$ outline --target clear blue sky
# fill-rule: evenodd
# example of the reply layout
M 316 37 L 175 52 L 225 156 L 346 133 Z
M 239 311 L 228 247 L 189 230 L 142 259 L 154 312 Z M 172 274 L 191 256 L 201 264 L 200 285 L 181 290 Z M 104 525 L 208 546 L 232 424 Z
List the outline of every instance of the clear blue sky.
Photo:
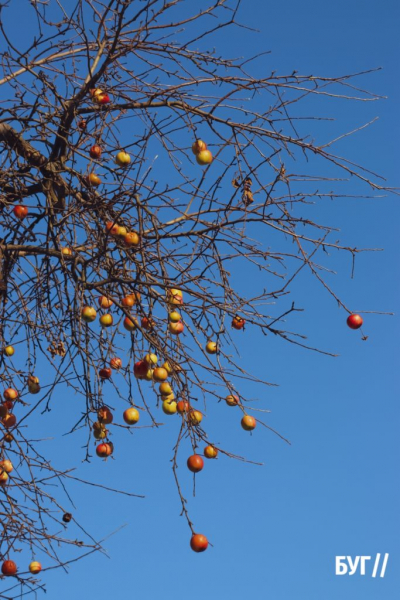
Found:
M 246 436 L 221 404 L 215 408 L 209 430 L 221 435 L 235 452 L 264 463 L 262 468 L 223 458 L 212 463 L 197 477 L 196 498 L 191 498 L 190 476 L 183 477 L 191 513 L 198 530 L 206 534 L 214 546 L 199 556 L 189 550 L 189 529 L 179 514 L 180 505 L 169 463 L 175 438 L 166 427 L 159 431 L 144 430 L 121 439 L 115 461 L 83 463 L 79 474 L 110 486 L 118 486 L 146 496 L 144 500 L 119 497 L 86 488 L 72 488 L 80 520 L 94 536 L 101 539 L 125 523 L 125 527 L 104 543 L 110 558 L 96 555 L 72 566 L 68 577 L 60 571 L 45 574 L 50 599 L 95 598 L 185 599 L 326 600 L 396 600 L 400 592 L 399 453 L 399 317 L 372 315 L 365 318 L 366 343 L 344 325 L 346 316 L 315 282 L 305 278 L 296 284 L 297 302 L 307 310 L 295 317 L 297 329 L 307 333 L 313 343 L 341 355 L 335 359 L 298 349 L 274 339 L 258 337 L 249 330 L 242 337 L 243 365 L 281 385 L 265 391 L 265 404 L 272 412 L 268 422 L 292 441 L 291 448 L 263 429 Z M 392 186 L 400 186 L 398 153 L 400 88 L 398 74 L 400 5 L 396 1 L 338 0 L 334 3 L 315 0 L 276 2 L 244 0 L 240 20 L 261 31 L 257 34 L 240 29 L 237 36 L 220 35 L 218 48 L 225 44 L 226 54 L 251 55 L 268 49 L 273 52 L 257 63 L 256 69 L 285 73 L 294 71 L 332 76 L 380 67 L 384 69 L 364 80 L 370 89 L 389 98 L 362 108 L 346 103 L 334 105 L 338 123 L 333 129 L 340 134 L 379 115 L 379 120 L 370 128 L 340 146 L 341 151 L 386 177 Z M 398 200 L 393 197 L 381 201 L 341 199 L 324 207 L 322 219 L 341 228 L 340 240 L 361 247 L 383 247 L 385 252 L 364 254 L 357 261 L 355 279 L 350 279 L 351 262 L 338 258 L 335 286 L 353 309 L 399 312 Z M 390 555 L 385 579 L 367 576 L 337 577 L 334 571 L 335 555 L 374 555 L 378 552 Z M 73 437 L 60 439 L 60 461 L 68 466 L 68 448 L 79 463 Z M 75 398 L 59 397 L 67 416 Z M 350 182 L 346 188 L 349 194 L 361 191 Z M 237 273 L 238 284 L 246 284 Z

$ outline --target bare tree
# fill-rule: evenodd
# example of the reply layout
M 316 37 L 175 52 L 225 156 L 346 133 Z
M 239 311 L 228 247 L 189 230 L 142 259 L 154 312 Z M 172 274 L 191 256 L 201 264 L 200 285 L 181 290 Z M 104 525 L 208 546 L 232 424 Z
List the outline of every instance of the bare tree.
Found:
M 326 281 L 325 257 L 334 251 L 347 252 L 353 261 L 360 249 L 340 245 L 336 230 L 309 217 L 318 203 L 347 194 L 334 183 L 351 177 L 360 181 L 360 197 L 386 190 L 381 178 L 333 151 L 335 140 L 322 144 L 313 139 L 317 117 L 295 117 L 309 97 L 365 103 L 379 98 L 356 85 L 361 73 L 336 78 L 271 72 L 260 78 L 253 76 L 251 59 L 227 59 L 216 50 L 204 51 L 206 41 L 215 47 L 220 31 L 229 26 L 237 36 L 241 31 L 237 16 L 241 0 L 216 0 L 198 10 L 179 0 L 108 0 L 76 0 L 74 4 L 54 1 L 23 3 L 32 15 L 32 39 L 17 39 L 5 3 L 1 9 L 1 83 L 4 100 L 0 103 L 1 193 L 0 284 L 1 302 L 1 379 L 5 390 L 1 413 L 1 553 L 4 561 L 15 561 L 19 570 L 0 596 L 7 599 L 42 587 L 35 571 L 18 563 L 18 552 L 24 547 L 34 556 L 47 556 L 44 568 L 64 566 L 63 547 L 77 546 L 76 559 L 102 547 L 82 529 L 83 542 L 68 538 L 68 480 L 80 480 L 70 471 L 59 470 L 42 452 L 30 432 L 36 415 L 48 411 L 59 388 L 82 397 L 75 428 L 87 428 L 86 460 L 94 453 L 107 458 L 118 438 L 134 427 L 158 427 L 166 415 L 182 420 L 173 458 L 173 470 L 182 508 L 193 536 L 196 532 L 177 475 L 177 457 L 182 439 L 189 438 L 194 451 L 188 466 L 195 472 L 202 468 L 201 454 L 207 445 L 206 457 L 233 452 L 213 445 L 201 421 L 206 399 L 233 407 L 246 430 L 262 425 L 270 429 L 263 410 L 254 408 L 245 396 L 246 380 L 259 381 L 243 369 L 233 350 L 240 330 L 255 328 L 295 345 L 330 354 L 289 328 L 291 314 L 301 308 L 287 298 L 294 280 L 307 269 L 348 314 L 352 312 Z M 258 277 L 260 292 L 249 297 L 232 282 L 236 268 Z M 113 403 L 106 406 L 103 397 L 104 386 L 113 386 Z M 193 550 L 204 550 L 207 544 L 203 537 L 191 538 Z M 111 425 L 114 408 L 125 415 L 123 424 Z M 3 575 L 14 575 L 13 566 L 7 563 Z M 119 356 L 128 349 L 130 358 L 125 365 Z

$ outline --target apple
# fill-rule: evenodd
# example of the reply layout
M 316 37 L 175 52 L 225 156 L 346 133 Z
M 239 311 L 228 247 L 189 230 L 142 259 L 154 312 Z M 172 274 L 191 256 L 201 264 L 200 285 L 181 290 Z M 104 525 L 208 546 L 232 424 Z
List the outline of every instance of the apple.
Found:
M 102 150 L 100 146 L 96 144 L 92 146 L 89 152 L 91 158 L 94 159 L 100 159 L 102 152 Z
M 206 537 L 204 535 L 200 534 L 193 534 L 190 541 L 190 546 L 192 550 L 198 553 L 202 552 L 206 550 L 208 546 L 208 541 Z
M 164 400 L 162 404 L 162 409 L 164 413 L 168 415 L 172 415 L 176 413 L 177 411 L 177 403 L 173 400 Z
M 161 398 L 164 402 L 166 401 L 170 402 L 175 400 L 175 395 L 172 391 L 170 394 L 163 394 L 162 393 Z
M 121 299 L 121 304 L 125 307 L 130 307 L 134 306 L 136 302 L 136 298 L 134 294 L 130 294 Z
M 145 357 L 144 359 L 148 365 L 156 365 L 158 361 L 158 360 L 157 356 L 153 353 L 148 353 Z
M 131 160 L 131 158 L 129 154 L 124 151 L 121 151 L 117 153 L 115 160 L 116 164 L 121 167 L 126 167 L 130 164 Z
M 207 146 L 205 142 L 203 140 L 199 139 L 192 144 L 192 153 L 196 155 L 197 155 L 201 152 L 207 150 Z
M 190 456 L 187 461 L 187 465 L 190 471 L 194 473 L 198 473 L 202 470 L 204 466 L 204 462 L 201 456 L 196 454 Z
M 177 404 L 177 410 L 179 414 L 188 413 L 191 409 L 190 403 L 188 401 L 180 400 Z
M 140 244 L 140 239 L 139 235 L 135 232 L 128 232 L 124 237 L 124 244 L 128 247 L 136 246 Z
M 96 440 L 102 440 L 106 438 L 108 434 L 108 431 L 103 424 L 98 421 L 96 421 L 93 425 L 93 434 Z
M 140 418 L 140 414 L 138 410 L 134 407 L 130 407 L 124 411 L 123 416 L 124 421 L 129 425 L 133 425 L 137 423 L 138 422 Z
M 167 291 L 168 302 L 173 305 L 182 305 L 183 303 L 183 295 L 180 289 L 171 289 Z
M 94 98 L 104 93 L 100 88 L 91 88 L 89 91 L 89 92 L 93 99 Z
M 124 238 L 128 233 L 128 231 L 126 227 L 124 226 L 120 226 L 118 227 L 117 236 L 120 237 Z
M 109 308 L 114 304 L 112 300 L 108 297 L 103 295 L 104 296 L 100 296 L 99 301 L 99 306 L 102 308 Z
M 216 342 L 210 341 L 206 343 L 206 352 L 209 354 L 216 354 L 217 352 L 218 347 Z
M 36 561 L 32 561 L 29 565 L 29 571 L 33 574 L 37 574 L 42 570 L 42 566 L 40 562 Z
M 148 381 L 152 381 L 153 379 L 153 370 L 150 368 L 148 368 L 146 375 L 142 378 Z
M 65 248 L 61 248 L 61 253 L 65 256 L 72 256 L 73 252 L 71 248 L 67 247 L 63 247 Z
M 347 319 L 347 324 L 350 328 L 355 330 L 360 328 L 362 326 L 363 322 L 363 321 L 362 317 L 358 314 L 351 314 Z
M 98 409 L 97 414 L 99 422 L 103 424 L 108 424 L 112 423 L 113 419 L 113 415 L 109 408 L 105 406 L 103 406 Z
M 190 421 L 192 425 L 199 425 L 203 418 L 203 414 L 199 411 L 194 409 L 191 409 L 188 414 L 189 421 Z
M 18 397 L 18 391 L 12 388 L 8 388 L 4 391 L 3 395 L 5 399 L 6 400 L 15 401 Z
M 240 401 L 238 396 L 236 395 L 228 395 L 225 400 L 229 407 L 230 406 L 236 406 L 238 405 Z
M 117 236 L 119 231 L 119 225 L 116 223 L 112 221 L 108 221 L 106 224 L 106 232 L 113 236 Z
M 86 180 L 89 186 L 96 187 L 98 187 L 101 183 L 101 179 L 95 173 L 91 173 L 87 176 Z
M 8 576 L 14 576 L 17 572 L 17 566 L 15 562 L 11 560 L 5 560 L 2 564 L 1 571 L 3 575 Z
M 10 346 L 6 346 L 3 351 L 4 354 L 9 357 L 13 356 L 15 352 L 15 350 L 13 346 L 9 345 Z
M 148 365 L 145 360 L 140 360 L 134 364 L 134 376 L 139 379 L 141 379 L 145 377 L 148 371 Z
M 18 205 L 13 208 L 13 212 L 16 217 L 21 220 L 23 220 L 28 214 L 28 209 L 26 206 L 22 205 Z
M 113 447 L 111 443 L 108 443 L 104 442 L 99 444 L 96 448 L 96 454 L 100 457 L 107 457 L 111 455 L 113 451 Z
M 159 390 L 161 395 L 168 395 L 173 393 L 173 391 L 169 382 L 165 381 L 161 383 L 160 382 Z
M 154 320 L 150 317 L 143 317 L 141 321 L 141 326 L 144 330 L 148 331 L 152 331 L 154 328 L 155 324 Z
M 13 466 L 11 461 L 7 459 L 3 459 L 5 460 L 0 461 L 0 469 L 1 469 L 7 473 L 11 473 L 13 470 Z
M 132 331 L 136 330 L 138 326 L 138 322 L 136 318 L 135 317 L 131 318 L 126 316 L 123 322 L 123 325 L 125 329 L 132 332 Z
M 63 522 L 68 523 L 72 520 L 72 514 L 67 512 L 68 513 L 64 513 L 62 518 Z
M 204 449 L 204 456 L 209 459 L 213 459 L 217 457 L 218 453 L 218 449 L 211 445 L 207 445 Z
M 3 425 L 6 429 L 9 429 L 15 426 L 16 424 L 16 418 L 14 414 L 8 414 L 4 416 L 1 421 Z
M 6 433 L 4 437 L 4 441 L 10 444 L 13 442 L 14 438 L 12 434 L 10 433 Z
M 81 119 L 78 123 L 78 128 L 82 131 L 86 130 L 87 125 L 87 121 L 85 119 Z
M 103 93 L 96 96 L 96 100 L 95 100 L 97 103 L 102 105 L 110 103 L 110 98 L 108 94 L 104 93 Z
M 256 419 L 253 417 L 249 415 L 245 415 L 242 419 L 241 421 L 241 425 L 244 430 L 249 431 L 255 429 L 256 425 Z
M 36 394 L 40 392 L 39 378 L 32 375 L 29 375 L 27 383 L 29 392 L 33 394 Z
M 110 367 L 115 370 L 120 370 L 118 369 L 122 368 L 122 361 L 120 358 L 116 357 L 115 357 L 110 360 Z
M 211 152 L 210 151 L 206 149 L 199 152 L 196 156 L 196 160 L 198 164 L 202 166 L 209 165 L 213 161 L 213 157 Z
M 164 367 L 167 371 L 168 375 L 170 375 L 174 372 L 173 371 L 172 367 L 168 361 L 166 361 L 163 365 L 163 369 Z
M 245 324 L 245 320 L 242 318 L 238 316 L 235 316 L 232 321 L 232 327 L 237 330 L 243 329 L 243 328 Z
M 184 330 L 184 324 L 180 321 L 181 322 L 173 323 L 175 322 L 170 322 L 168 328 L 170 332 L 171 333 L 175 335 L 180 335 Z
M 9 478 L 8 474 L 6 471 L 2 470 L 0 472 L 0 486 L 5 486 Z
M 168 318 L 170 322 L 175 323 L 179 322 L 181 320 L 181 316 L 179 312 L 175 311 L 173 311 L 169 313 Z
M 153 377 L 154 381 L 159 382 L 164 382 L 168 377 L 168 373 L 166 369 L 162 367 L 159 367 L 154 369 L 153 373 Z
M 100 317 L 100 325 L 103 327 L 110 327 L 113 323 L 113 318 L 111 314 L 105 314 Z
M 99 370 L 99 374 L 100 378 L 104 380 L 106 379 L 110 379 L 112 375 L 112 370 L 109 368 L 103 368 Z
M 89 306 L 85 306 L 82 310 L 81 312 L 81 316 L 83 320 L 87 323 L 93 322 L 96 319 L 97 313 L 94 307 Z

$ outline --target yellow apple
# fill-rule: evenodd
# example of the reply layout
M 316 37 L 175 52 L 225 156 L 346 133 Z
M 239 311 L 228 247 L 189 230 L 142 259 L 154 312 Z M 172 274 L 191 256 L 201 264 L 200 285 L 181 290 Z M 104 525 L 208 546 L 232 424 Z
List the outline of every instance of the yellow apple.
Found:
M 125 167 L 129 165 L 131 161 L 131 158 L 129 154 L 124 151 L 120 151 L 116 156 L 115 161 L 118 166 Z

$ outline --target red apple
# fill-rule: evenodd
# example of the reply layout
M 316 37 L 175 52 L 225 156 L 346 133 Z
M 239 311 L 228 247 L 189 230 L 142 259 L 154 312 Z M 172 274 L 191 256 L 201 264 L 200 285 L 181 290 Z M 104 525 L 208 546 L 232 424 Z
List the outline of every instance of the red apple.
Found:
M 100 368 L 99 374 L 100 378 L 104 380 L 106 379 L 110 379 L 112 375 L 112 370 L 109 368 L 102 368 L 101 370 Z
M 143 379 L 146 375 L 148 370 L 148 364 L 143 360 L 136 362 L 134 366 L 134 376 L 139 379 Z
M 108 424 L 112 423 L 113 419 L 113 415 L 109 408 L 105 406 L 103 406 L 98 409 L 97 414 L 100 423 L 104 424 Z
M 138 326 L 138 322 L 136 318 L 135 317 L 131 318 L 129 317 L 125 317 L 123 324 L 124 328 L 129 331 L 133 331 L 137 329 Z
M 18 205 L 13 208 L 13 212 L 16 217 L 21 220 L 25 218 L 28 214 L 28 209 L 26 206 L 22 205 Z
M 107 457 L 111 455 L 113 451 L 113 447 L 111 443 L 106 443 L 102 442 L 104 443 L 99 444 L 96 449 L 96 454 L 100 457 Z
M 5 560 L 2 564 L 2 566 L 1 570 L 3 575 L 8 576 L 14 576 L 17 572 L 17 566 L 15 562 L 11 560 Z
M 100 146 L 96 144 L 92 146 L 89 152 L 91 158 L 94 159 L 100 159 L 102 152 L 102 150 Z
M 242 318 L 238 316 L 235 316 L 232 321 L 232 327 L 237 330 L 243 329 L 243 328 L 245 324 L 245 320 Z
M 363 321 L 362 317 L 358 314 L 351 314 L 347 319 L 347 324 L 350 328 L 355 330 L 360 328 L 362 326 L 363 322 Z
M 83 119 L 81 119 L 78 123 L 78 128 L 82 131 L 86 130 L 87 125 L 87 121 Z
M 14 414 L 7 414 L 2 418 L 2 422 L 3 426 L 7 429 L 9 429 L 15 426 L 16 424 L 16 418 Z
M 196 454 L 190 456 L 187 461 L 187 465 L 190 471 L 194 473 L 198 473 L 202 470 L 204 466 L 204 462 L 201 456 Z
M 187 413 L 190 411 L 191 407 L 189 402 L 188 401 L 180 400 L 177 404 L 177 410 L 180 414 Z
M 200 534 L 193 534 L 190 541 L 190 546 L 192 550 L 198 553 L 202 552 L 206 550 L 208 546 L 208 541 L 206 537 L 204 535 Z

